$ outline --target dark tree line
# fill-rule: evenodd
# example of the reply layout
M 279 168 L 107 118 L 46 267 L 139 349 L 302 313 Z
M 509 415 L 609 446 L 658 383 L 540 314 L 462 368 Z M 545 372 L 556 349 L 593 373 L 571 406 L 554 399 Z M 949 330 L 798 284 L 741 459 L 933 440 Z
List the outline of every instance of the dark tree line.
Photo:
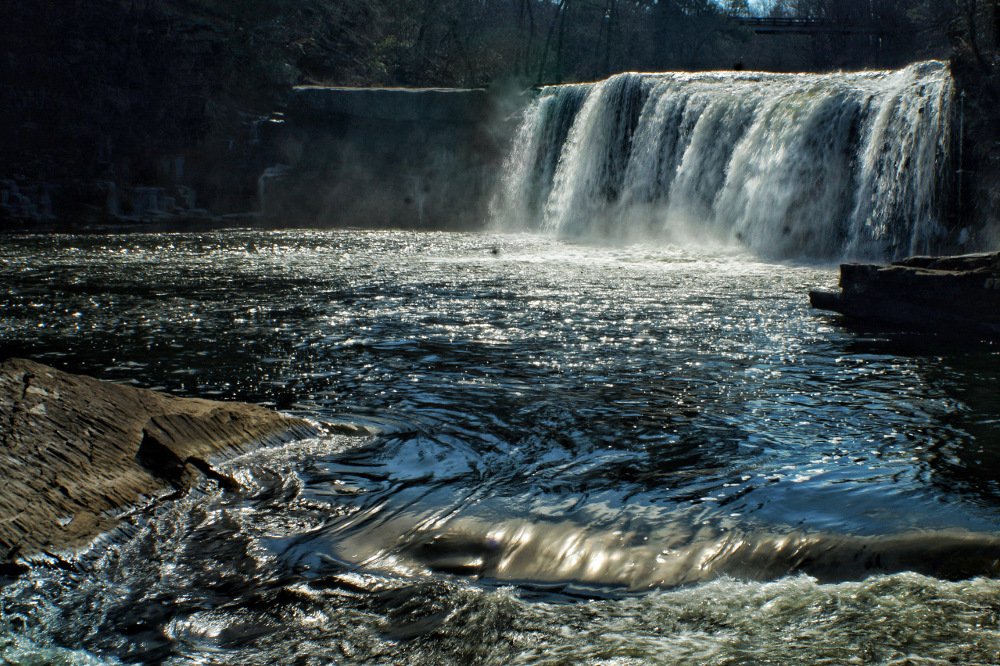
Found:
M 812 32 L 762 35 L 733 18 L 752 14 L 748 0 L 373 0 L 349 0 L 368 7 L 373 16 L 359 42 L 367 47 L 359 51 L 360 76 L 384 82 L 407 84 L 483 85 L 499 79 L 516 79 L 529 84 L 588 80 L 627 70 L 697 70 L 739 67 L 788 71 L 897 66 L 922 58 L 945 57 L 956 47 L 984 66 L 992 66 L 992 55 L 997 51 L 998 0 L 774 0 L 764 14 L 771 16 L 813 20 L 818 29 Z
M 851 26 L 856 29 L 858 35 L 866 36 L 875 49 L 867 55 L 873 65 L 896 65 L 926 57 L 938 57 L 954 53 L 961 57 L 972 56 L 983 66 L 992 66 L 987 54 L 996 54 L 1000 29 L 1000 3 L 994 0 L 774 0 L 771 15 L 825 20 Z M 839 39 L 826 46 L 832 58 L 857 64 L 846 55 L 864 46 L 856 39 Z
M 379 22 L 372 27 L 373 59 L 378 74 L 401 83 L 445 83 L 476 86 L 500 79 L 517 79 L 527 83 L 547 83 L 591 79 L 626 70 L 683 69 L 719 67 L 749 35 L 731 20 L 722 7 L 708 0 L 405 0 L 398 2 L 378 2 Z

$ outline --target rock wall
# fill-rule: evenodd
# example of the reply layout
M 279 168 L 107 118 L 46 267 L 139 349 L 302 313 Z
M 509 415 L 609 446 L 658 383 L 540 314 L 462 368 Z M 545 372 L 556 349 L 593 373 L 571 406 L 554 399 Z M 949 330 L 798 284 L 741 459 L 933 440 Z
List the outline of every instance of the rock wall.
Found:
M 959 65 L 956 74 L 961 93 L 961 106 L 963 142 L 961 163 L 962 189 L 959 217 L 968 229 L 975 247 L 992 248 L 1000 247 L 1000 55 L 992 69 Z
M 209 21 L 171 11 L 169 7 L 147 2 L 65 0 L 59 3 L 26 3 L 8 13 L 0 29 L 0 110 L 0 177 L 5 178 L 6 203 L 0 213 L 8 222 L 41 223 L 71 218 L 95 221 L 119 215 L 143 216 L 148 210 L 131 208 L 131 187 L 151 183 L 173 190 L 178 185 L 194 186 L 199 177 L 195 156 L 197 144 L 208 137 L 212 120 L 206 108 L 215 68 L 219 65 L 224 35 Z
M 212 458 L 236 454 L 261 443 L 279 442 L 316 433 L 310 424 L 253 405 L 180 398 L 67 373 L 27 360 L 11 359 L 0 364 L 0 567 L 62 549 L 82 546 L 116 524 L 115 512 L 147 496 L 188 487 L 203 474 L 232 489 L 235 483 L 211 469 Z
M 1000 3 L 996 0 L 977 0 L 964 3 L 961 15 L 952 25 L 949 35 L 952 47 L 951 68 L 959 95 L 959 125 L 962 141 L 959 159 L 961 195 L 957 205 L 956 217 L 966 230 L 972 248 L 1000 249 Z
M 840 293 L 815 290 L 809 292 L 813 307 L 838 312 L 856 321 L 888 325 L 901 329 L 927 332 L 961 338 L 969 337 L 994 340 L 1000 337 L 1000 253 L 977 254 L 940 257 L 912 257 L 886 265 L 864 264 L 843 264 L 840 268 Z
M 218 0 L 62 0 L 10 4 L 0 25 L 0 182 L 0 227 L 31 228 L 122 220 L 128 222 L 163 219 L 171 216 L 200 217 L 253 210 L 257 201 L 257 178 L 270 161 L 261 151 L 259 125 L 281 103 L 292 85 L 339 73 L 354 50 L 359 26 L 371 22 L 370 11 L 360 2 L 356 8 L 315 0 L 257 0 L 235 3 Z M 143 191 L 151 188 L 163 190 L 154 208 Z

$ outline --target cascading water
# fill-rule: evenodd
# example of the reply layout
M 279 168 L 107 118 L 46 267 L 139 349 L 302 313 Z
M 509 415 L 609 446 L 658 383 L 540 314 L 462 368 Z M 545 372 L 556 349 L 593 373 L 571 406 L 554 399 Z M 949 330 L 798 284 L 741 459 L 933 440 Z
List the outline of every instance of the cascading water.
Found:
M 951 162 L 953 81 L 946 65 L 932 60 L 895 71 L 825 74 L 705 73 L 622 74 L 595 84 L 545 87 L 526 111 L 506 167 L 506 179 L 494 203 L 494 219 L 500 228 L 542 230 L 565 236 L 607 237 L 629 240 L 653 237 L 679 243 L 694 241 L 741 245 L 768 258 L 896 257 L 930 251 L 944 238 L 943 218 L 954 167 Z

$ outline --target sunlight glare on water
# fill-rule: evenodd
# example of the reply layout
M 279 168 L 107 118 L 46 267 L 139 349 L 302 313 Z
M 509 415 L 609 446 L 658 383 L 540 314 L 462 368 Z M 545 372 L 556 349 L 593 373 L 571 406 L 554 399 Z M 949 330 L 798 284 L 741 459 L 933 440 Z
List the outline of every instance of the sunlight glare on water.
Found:
M 103 660 L 270 664 L 298 659 L 352 663 L 894 663 L 911 658 L 990 664 L 1000 648 L 997 589 L 1000 407 L 993 392 L 1000 369 L 994 348 L 855 328 L 808 308 L 807 288 L 835 286 L 835 267 L 764 263 L 741 254 L 643 245 L 589 246 L 533 236 L 334 231 L 238 232 L 204 234 L 12 237 L 0 249 L 1 298 L 0 350 L 76 371 L 184 395 L 254 401 L 314 419 L 329 431 L 321 438 L 245 456 L 229 465 L 244 489 L 225 493 L 211 484 L 134 522 L 111 544 L 79 557 L 77 571 L 39 569 L 0 590 L 0 657 L 13 663 Z M 336 434 L 346 426 L 365 429 L 366 438 Z

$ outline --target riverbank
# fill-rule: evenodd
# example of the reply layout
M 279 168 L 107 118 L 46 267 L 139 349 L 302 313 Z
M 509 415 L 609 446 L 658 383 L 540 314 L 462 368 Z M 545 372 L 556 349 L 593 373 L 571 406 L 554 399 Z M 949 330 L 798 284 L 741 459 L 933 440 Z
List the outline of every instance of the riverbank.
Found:
M 256 446 L 279 443 L 317 432 L 310 423 L 249 404 L 172 397 L 152 391 L 67 373 L 25 359 L 9 359 L 0 364 L 0 467 L 3 471 L 0 495 L 0 565 L 10 569 L 26 559 L 56 557 L 59 550 L 81 547 L 117 524 L 121 511 L 137 502 L 186 490 L 203 475 L 212 478 L 228 489 L 236 488 L 234 481 L 215 472 L 212 463 L 215 458 L 235 455 Z

